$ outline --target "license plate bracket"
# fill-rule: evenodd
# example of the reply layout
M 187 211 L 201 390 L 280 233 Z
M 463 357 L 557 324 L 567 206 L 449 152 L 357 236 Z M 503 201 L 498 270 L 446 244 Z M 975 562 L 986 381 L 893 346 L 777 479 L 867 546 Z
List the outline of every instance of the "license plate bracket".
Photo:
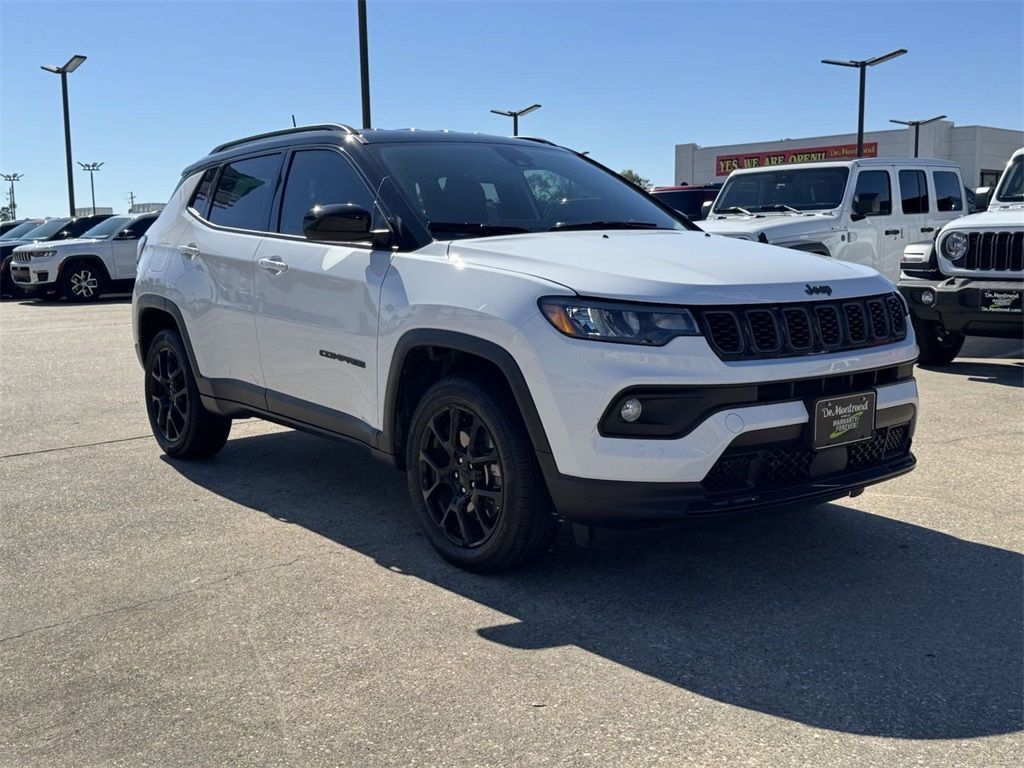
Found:
M 1024 313 L 1024 292 L 1012 290 L 1003 290 L 983 289 L 981 293 L 980 308 L 982 312 L 1005 313 Z
M 813 421 L 813 449 L 818 450 L 870 440 L 874 432 L 877 403 L 877 394 L 873 391 L 820 399 L 814 402 Z

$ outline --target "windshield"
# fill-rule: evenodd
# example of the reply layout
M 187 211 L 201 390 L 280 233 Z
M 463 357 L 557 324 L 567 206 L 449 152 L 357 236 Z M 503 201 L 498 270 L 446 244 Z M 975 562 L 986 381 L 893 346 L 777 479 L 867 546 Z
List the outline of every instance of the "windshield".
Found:
M 119 232 L 130 224 L 132 220 L 130 217 L 122 216 L 107 219 L 89 229 L 80 236 L 84 238 L 102 239 Z
M 41 224 L 37 219 L 36 221 L 23 222 L 9 230 L 0 237 L 0 240 L 14 240 L 19 239 L 25 234 L 36 228 Z
M 59 231 L 72 220 L 68 218 L 61 218 L 59 219 L 52 219 L 36 227 L 25 235 L 25 239 L 38 240 L 47 239 Z
M 438 239 L 570 229 L 604 228 L 687 229 L 682 223 L 656 205 L 631 185 L 570 152 L 555 148 L 469 142 L 410 142 L 369 146 L 410 203 Z
M 733 176 L 728 179 L 716 201 L 713 212 L 784 212 L 833 209 L 841 206 L 849 174 L 848 167 L 820 167 L 795 169 L 788 168 Z
M 1024 154 L 1014 159 L 1003 175 L 996 197 L 999 202 L 1024 202 Z

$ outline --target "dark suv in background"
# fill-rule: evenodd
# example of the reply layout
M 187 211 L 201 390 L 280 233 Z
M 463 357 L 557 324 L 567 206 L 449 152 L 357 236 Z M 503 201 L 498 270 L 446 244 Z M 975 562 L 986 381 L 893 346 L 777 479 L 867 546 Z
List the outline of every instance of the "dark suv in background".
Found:
M 664 204 L 684 214 L 692 220 L 699 220 L 705 218 L 706 212 L 705 204 L 710 204 L 715 200 L 722 186 L 720 183 L 701 185 L 686 185 L 654 187 L 650 194 Z

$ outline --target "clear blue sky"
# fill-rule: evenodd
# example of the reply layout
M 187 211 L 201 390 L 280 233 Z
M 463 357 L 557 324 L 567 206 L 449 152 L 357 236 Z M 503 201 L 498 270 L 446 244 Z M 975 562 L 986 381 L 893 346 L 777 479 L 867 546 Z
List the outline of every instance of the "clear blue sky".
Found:
M 416 127 L 511 133 L 510 121 L 487 111 L 541 102 L 544 108 L 524 118 L 521 130 L 582 150 L 616 169 L 633 168 L 656 183 L 672 183 L 675 144 L 693 141 L 705 145 L 839 133 L 856 128 L 856 71 L 818 64 L 820 58 L 864 58 L 904 46 L 910 53 L 869 73 L 867 129 L 883 129 L 889 118 L 918 119 L 946 112 L 955 123 L 1024 128 L 1024 1 L 819 2 L 452 2 L 368 0 L 374 124 L 381 127 Z M 141 201 L 165 201 L 183 168 L 221 141 L 290 125 L 292 112 L 300 122 L 361 122 L 355 0 L 320 2 L 36 2 L 0 0 L 0 171 L 26 174 L 17 188 L 20 215 L 64 214 L 67 204 L 58 77 L 40 70 L 40 64 L 61 64 L 77 52 L 90 58 L 70 79 L 74 160 L 106 162 L 97 179 L 97 203 L 124 211 L 129 190 Z M 77 204 L 89 204 L 88 174 L 75 170 Z

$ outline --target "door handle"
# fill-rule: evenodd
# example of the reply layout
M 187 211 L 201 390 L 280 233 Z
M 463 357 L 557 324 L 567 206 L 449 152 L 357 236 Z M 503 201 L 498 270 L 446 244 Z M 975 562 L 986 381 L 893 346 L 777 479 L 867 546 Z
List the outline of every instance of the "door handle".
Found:
M 934 227 L 921 227 L 920 230 L 923 233 L 927 233 L 932 232 L 934 231 Z
M 889 229 L 885 230 L 885 235 L 899 235 L 900 233 L 900 229 Z
M 288 270 L 288 265 L 278 257 L 271 258 L 259 258 L 256 264 L 261 268 L 278 275 Z
M 200 249 L 193 244 L 179 246 L 178 250 L 181 254 L 191 260 L 194 259 L 200 255 Z

